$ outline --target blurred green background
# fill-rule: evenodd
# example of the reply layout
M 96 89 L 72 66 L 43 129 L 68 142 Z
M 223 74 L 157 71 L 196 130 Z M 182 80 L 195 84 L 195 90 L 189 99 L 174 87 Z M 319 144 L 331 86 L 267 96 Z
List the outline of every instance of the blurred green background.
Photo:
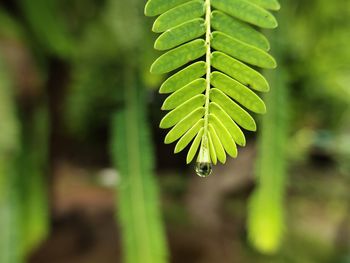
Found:
M 271 86 L 271 92 L 265 96 L 269 113 L 259 119 L 258 133 L 248 133 L 248 146 L 240 149 L 238 158 L 214 167 L 213 176 L 203 180 L 196 176 L 192 165 L 186 167 L 184 154 L 174 155 L 172 146 L 162 144 L 166 131 L 160 130 L 158 124 L 164 113 L 159 110 L 164 97 L 156 92 L 164 77 L 149 74 L 149 66 L 159 54 L 152 49 L 156 35 L 151 32 L 152 19 L 143 16 L 144 0 L 1 0 L 0 5 L 0 263 L 108 263 L 112 262 L 147 263 L 229 263 L 350 263 L 350 0 L 282 0 L 282 8 L 277 15 L 280 24 L 279 29 L 265 32 L 271 41 L 273 54 L 280 65 L 277 70 L 265 72 Z

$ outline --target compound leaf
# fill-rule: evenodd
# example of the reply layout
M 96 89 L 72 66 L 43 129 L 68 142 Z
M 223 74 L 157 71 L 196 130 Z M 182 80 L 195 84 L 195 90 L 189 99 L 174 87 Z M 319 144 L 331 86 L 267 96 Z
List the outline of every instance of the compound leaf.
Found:
M 187 163 L 191 162 L 200 147 L 197 162 L 202 163 L 226 163 L 226 153 L 235 158 L 237 154 L 237 145 L 245 146 L 246 140 L 242 129 L 253 131 L 257 129 L 255 121 L 250 112 L 261 114 L 266 113 L 266 107 L 264 101 L 253 91 L 266 92 L 271 88 L 263 75 L 259 73 L 256 67 L 269 69 L 275 68 L 277 64 L 275 60 L 268 52 L 270 48 L 269 40 L 256 28 L 277 28 L 277 22 L 273 14 L 269 10 L 277 10 L 281 7 L 276 0 L 171 0 L 166 1 L 158 0 L 148 0 L 144 11 L 147 16 L 158 16 L 153 25 L 153 31 L 161 33 L 155 42 L 154 48 L 165 52 L 151 65 L 151 72 L 160 74 L 167 73 L 177 70 L 161 86 L 159 92 L 163 94 L 169 94 L 162 106 L 162 110 L 169 111 L 161 121 L 160 127 L 166 129 L 171 128 L 165 139 L 165 143 L 171 143 L 178 140 L 174 152 L 178 153 L 190 145 L 186 160 Z

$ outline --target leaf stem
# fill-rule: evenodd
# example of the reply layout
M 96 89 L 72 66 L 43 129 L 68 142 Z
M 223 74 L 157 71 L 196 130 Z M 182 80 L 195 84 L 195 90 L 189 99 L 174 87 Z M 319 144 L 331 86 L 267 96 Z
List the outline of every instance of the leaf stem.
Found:
M 129 197 L 132 203 L 129 208 L 132 215 L 131 220 L 135 221 L 130 223 L 138 237 L 134 240 L 136 245 L 135 258 L 137 257 L 140 262 L 147 262 L 152 260 L 152 252 L 150 249 L 150 236 L 147 213 L 145 206 L 149 205 L 145 203 L 145 188 L 143 180 L 143 171 L 141 166 L 142 160 L 140 155 L 142 151 L 140 148 L 140 132 L 141 126 L 137 110 L 138 110 L 138 101 L 139 93 L 137 84 L 134 78 L 132 67 L 129 66 L 126 70 L 126 76 L 125 81 L 126 87 L 131 88 L 127 91 L 125 91 L 125 99 L 127 103 L 126 114 L 126 120 L 127 130 L 126 139 L 129 143 L 128 151 L 126 152 L 128 160 L 128 174 L 129 178 L 125 181 L 129 182 L 124 187 L 122 191 L 124 191 L 123 201 Z M 123 238 L 130 238 L 129 233 L 124 233 L 125 237 Z M 125 212 L 122 216 L 126 216 Z
M 210 102 L 209 95 L 211 84 L 210 85 L 211 71 L 211 0 L 206 0 L 205 2 L 206 12 L 205 16 L 206 30 L 206 36 L 205 40 L 206 46 L 206 89 L 205 93 L 206 99 L 205 106 L 204 125 L 204 129 L 203 138 L 207 137 L 208 129 L 209 104 Z

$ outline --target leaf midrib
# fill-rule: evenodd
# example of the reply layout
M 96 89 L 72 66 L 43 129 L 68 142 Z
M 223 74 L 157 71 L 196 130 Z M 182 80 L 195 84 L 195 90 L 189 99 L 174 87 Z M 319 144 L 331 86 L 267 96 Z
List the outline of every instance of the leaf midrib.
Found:
M 206 89 L 205 93 L 206 99 L 205 105 L 204 126 L 204 130 L 203 137 L 207 137 L 208 135 L 208 128 L 209 118 L 208 120 L 209 112 L 209 108 L 210 100 L 209 96 L 210 92 L 211 84 L 210 85 L 211 79 L 211 0 L 205 0 L 205 6 L 206 10 L 205 14 L 206 36 L 205 35 L 206 53 Z

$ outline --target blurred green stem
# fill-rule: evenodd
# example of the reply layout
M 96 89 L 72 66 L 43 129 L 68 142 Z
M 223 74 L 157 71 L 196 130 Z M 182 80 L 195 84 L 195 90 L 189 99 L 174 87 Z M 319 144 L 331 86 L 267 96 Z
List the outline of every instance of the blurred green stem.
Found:
M 154 174 L 154 161 L 152 145 L 146 118 L 147 107 L 145 99 L 145 93 L 144 88 L 139 79 L 138 71 L 129 66 L 126 70 L 123 86 L 124 108 L 117 112 L 113 120 L 112 143 L 112 149 L 113 159 L 121 176 L 121 184 L 117 186 L 118 200 L 118 217 L 122 232 L 124 259 L 124 263 L 162 263 L 167 262 L 167 251 L 159 203 L 158 186 Z
M 258 141 L 258 153 L 256 169 L 257 186 L 250 200 L 248 218 L 248 232 L 249 238 L 253 246 L 262 253 L 271 254 L 276 252 L 280 246 L 284 231 L 284 220 L 285 216 L 284 199 L 286 178 L 287 174 L 286 151 L 288 131 L 288 124 L 287 117 L 289 112 L 288 105 L 288 87 L 286 67 L 283 64 L 284 57 L 283 42 L 285 29 L 283 21 L 285 18 L 284 14 L 279 13 L 278 17 L 280 25 L 276 32 L 271 35 L 271 42 L 272 52 L 279 64 L 278 68 L 273 71 L 265 71 L 267 79 L 271 85 L 271 91 L 265 95 L 265 100 L 267 108 L 267 113 L 262 119 L 261 132 Z
M 9 77 L 9 74 L 1 57 L 0 62 L 0 135 L 0 262 L 7 263 L 19 263 L 23 262 L 23 253 L 21 244 L 20 209 L 18 184 L 18 160 L 20 149 L 20 125 L 17 114 L 14 95 L 14 89 Z
M 33 107 L 32 111 L 26 111 L 22 117 L 23 128 L 22 137 L 22 147 L 21 156 L 19 161 L 20 165 L 20 173 L 19 188 L 21 194 L 23 243 L 25 252 L 30 252 L 37 247 L 46 236 L 48 232 L 49 223 L 48 208 L 48 184 L 46 175 L 48 171 L 47 160 L 48 162 L 48 116 L 47 107 L 41 103 Z

